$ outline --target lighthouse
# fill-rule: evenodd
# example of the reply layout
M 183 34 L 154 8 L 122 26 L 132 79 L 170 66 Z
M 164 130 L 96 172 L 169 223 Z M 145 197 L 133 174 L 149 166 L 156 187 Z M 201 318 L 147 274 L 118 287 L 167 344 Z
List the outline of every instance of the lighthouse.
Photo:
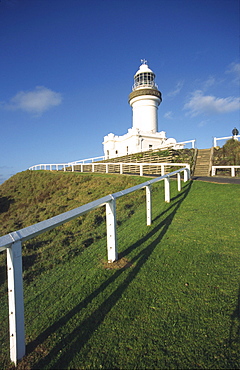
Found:
M 172 138 L 166 138 L 166 133 L 163 131 L 158 132 L 158 108 L 162 100 L 162 95 L 155 82 L 155 74 L 149 67 L 147 61 L 143 59 L 139 68 L 134 77 L 134 83 L 128 101 L 132 109 L 132 126 L 125 135 L 120 136 L 110 133 L 104 137 L 103 147 L 104 145 L 104 154 L 106 159 L 151 150 L 165 148 L 170 146 L 173 147 L 176 145 L 176 140 Z
M 155 75 L 152 70 L 148 67 L 146 59 L 141 60 L 142 63 L 139 69 L 134 76 L 134 84 L 131 92 L 129 96 L 129 103 L 132 108 L 132 127 L 137 129 L 143 132 L 150 133 L 154 133 L 158 132 L 158 107 L 162 100 L 161 92 L 159 91 L 157 86 L 155 82 Z

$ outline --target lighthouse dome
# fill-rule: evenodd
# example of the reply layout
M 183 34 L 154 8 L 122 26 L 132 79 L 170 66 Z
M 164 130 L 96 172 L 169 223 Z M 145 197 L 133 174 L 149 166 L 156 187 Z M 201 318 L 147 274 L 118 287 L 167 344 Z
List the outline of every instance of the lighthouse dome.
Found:
M 155 83 L 155 75 L 152 70 L 148 67 L 147 62 L 146 60 L 141 60 L 142 63 L 138 70 L 134 76 L 134 82 L 133 91 L 137 89 L 148 88 L 150 88 L 157 89 L 157 85 Z
M 152 73 L 154 72 L 149 68 L 147 64 L 142 64 L 139 68 L 139 69 L 136 73 L 134 77 L 141 73 L 147 73 L 145 72 Z

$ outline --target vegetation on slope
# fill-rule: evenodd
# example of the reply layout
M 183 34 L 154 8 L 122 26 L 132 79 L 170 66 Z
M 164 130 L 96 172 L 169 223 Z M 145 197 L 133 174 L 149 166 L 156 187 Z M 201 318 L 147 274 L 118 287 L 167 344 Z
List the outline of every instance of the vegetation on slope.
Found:
M 225 166 L 240 165 L 240 143 L 239 141 L 232 138 L 232 139 L 228 140 L 223 147 L 218 147 L 214 148 L 213 155 L 213 161 L 212 165 L 217 166 Z M 229 169 L 217 169 L 217 174 L 220 175 L 227 175 L 227 176 L 231 175 L 231 170 Z M 240 169 L 235 169 L 235 176 L 240 176 Z
M 85 369 L 114 368 L 123 369 L 146 368 L 239 368 L 239 333 L 240 327 L 239 304 L 239 223 L 240 189 L 238 185 L 224 185 L 196 182 L 185 183 L 180 194 L 176 189 L 176 181 L 171 181 L 171 204 L 164 204 L 163 183 L 153 186 L 153 225 L 146 227 L 145 212 L 145 192 L 140 191 L 120 199 L 117 205 L 118 221 L 118 240 L 121 264 L 106 265 L 106 251 L 105 222 L 96 222 L 98 216 L 104 218 L 104 213 L 92 213 L 75 226 L 75 220 L 57 229 L 56 233 L 24 244 L 24 257 L 39 254 L 30 266 L 25 264 L 24 279 L 27 355 L 19 365 L 18 369 L 35 369 L 72 368 Z M 84 195 L 89 196 L 87 202 L 117 190 L 144 179 L 135 177 L 105 175 L 63 174 L 40 172 L 30 173 L 24 172 L 13 194 L 6 193 L 9 187 L 1 188 L 1 198 L 8 198 L 9 202 L 1 216 L 12 209 L 24 225 L 24 218 L 17 206 L 21 196 L 18 189 L 24 181 L 24 176 L 35 176 L 24 183 L 26 187 L 36 183 L 35 197 L 50 185 L 42 186 L 49 178 L 69 183 L 69 190 L 63 196 L 72 200 L 74 207 L 85 203 Z M 9 368 L 7 341 L 7 298 L 5 288 L 1 283 L 2 290 L 0 318 L 2 356 L 1 365 L 5 368 Z M 39 204 L 40 221 L 48 212 L 48 206 L 54 216 L 60 203 L 60 190 L 56 198 L 54 190 L 46 201 Z M 69 232 L 75 230 L 72 237 L 62 249 L 62 242 L 66 237 L 67 227 Z M 73 198 L 81 188 L 85 192 L 75 206 Z M 95 241 L 88 247 L 82 243 L 90 237 Z M 87 187 L 93 182 L 92 194 L 87 194 Z M 106 184 L 102 194 L 97 185 Z M 91 181 L 84 181 L 87 177 L 92 177 Z M 23 214 L 28 210 L 22 206 Z M 75 187 L 73 181 L 79 181 Z
M 87 174 L 39 171 L 25 171 L 14 176 L 1 185 L 0 190 L 0 236 L 47 219 L 107 195 L 135 185 L 143 181 L 140 177 L 123 176 L 115 175 Z M 106 235 L 105 228 L 105 208 L 101 208 L 80 217 L 73 221 L 55 229 L 25 243 L 23 247 L 23 262 L 25 278 L 32 279 L 35 274 L 53 267 L 65 258 L 70 259 L 79 254 L 97 240 Z M 138 203 L 142 198 L 143 193 L 134 193 L 131 198 L 123 198 L 118 214 L 118 224 L 122 224 L 124 216 L 131 217 Z M 54 247 L 54 254 L 51 252 Z
M 117 162 L 130 163 L 128 162 L 135 163 L 148 163 L 146 162 L 155 163 L 161 163 L 165 162 L 176 163 L 186 163 L 190 164 L 191 169 L 193 167 L 194 161 L 195 149 L 189 149 L 179 149 L 178 150 L 174 149 L 154 150 L 150 150 L 133 154 L 130 154 L 125 156 L 117 157 L 105 160 L 100 162 Z M 173 167 L 168 167 L 170 168 L 165 168 L 165 173 L 171 172 Z M 147 173 L 155 173 L 156 169 L 151 171 L 150 167 Z M 139 174 L 139 167 L 134 170 Z M 179 169 L 179 167 L 176 168 Z
M 240 165 L 240 141 L 234 139 L 230 139 L 220 149 L 220 147 L 214 148 L 213 159 L 213 165 L 217 165 L 221 166 L 226 165 Z

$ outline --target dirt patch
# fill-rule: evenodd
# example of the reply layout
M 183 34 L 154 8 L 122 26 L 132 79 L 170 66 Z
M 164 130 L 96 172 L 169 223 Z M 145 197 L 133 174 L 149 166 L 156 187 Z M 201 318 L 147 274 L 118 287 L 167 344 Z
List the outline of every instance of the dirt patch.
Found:
M 124 258 L 120 258 L 120 255 L 119 258 L 117 261 L 111 263 L 105 262 L 107 261 L 102 261 L 103 267 L 106 269 L 125 269 L 133 266 L 133 265 L 130 261 L 123 257 Z

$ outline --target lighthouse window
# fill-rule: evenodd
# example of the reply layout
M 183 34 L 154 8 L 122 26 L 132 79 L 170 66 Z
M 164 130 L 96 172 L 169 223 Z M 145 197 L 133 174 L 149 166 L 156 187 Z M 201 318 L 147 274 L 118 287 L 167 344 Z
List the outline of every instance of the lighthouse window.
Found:
M 135 79 L 135 84 L 137 87 L 140 83 L 140 75 L 138 75 Z
M 153 75 L 149 73 L 149 81 L 153 81 L 154 80 L 154 76 Z
M 153 73 L 145 72 L 147 73 L 142 73 L 137 75 L 135 78 L 135 86 L 153 86 L 154 84 L 154 75 Z

